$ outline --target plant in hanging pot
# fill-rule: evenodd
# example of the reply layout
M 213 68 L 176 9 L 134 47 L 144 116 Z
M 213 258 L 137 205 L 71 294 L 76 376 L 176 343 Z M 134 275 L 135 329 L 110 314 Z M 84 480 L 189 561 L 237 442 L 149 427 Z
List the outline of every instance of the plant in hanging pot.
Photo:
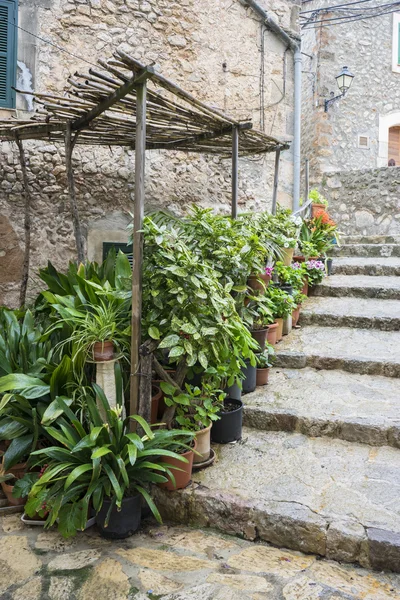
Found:
M 267 384 L 269 376 L 269 371 L 273 364 L 275 357 L 275 352 L 274 348 L 270 345 L 260 354 L 256 354 L 257 368 L 257 386 L 262 386 Z
M 73 329 L 70 336 L 60 342 L 59 347 L 62 348 L 69 344 L 71 345 L 71 355 L 73 363 L 77 362 L 81 357 L 98 362 L 113 360 L 115 352 L 128 354 L 130 335 L 130 325 L 128 321 L 128 315 L 123 306 L 111 300 L 107 302 L 99 296 L 97 304 L 81 305 L 79 309 L 75 308 L 74 301 L 69 296 L 61 297 L 56 297 L 58 301 L 51 306 L 63 317 L 49 329 L 49 333 L 67 324 Z
M 121 539 L 134 533 L 140 525 L 142 497 L 146 501 L 157 520 L 161 521 L 160 514 L 148 491 L 149 484 L 166 482 L 175 476 L 164 459 L 175 459 L 186 465 L 187 461 L 182 455 L 170 450 L 171 445 L 176 449 L 182 439 L 182 448 L 186 448 L 186 441 L 193 438 L 191 432 L 183 431 L 152 430 L 143 418 L 134 415 L 123 420 L 121 408 L 111 409 L 102 389 L 93 384 L 95 393 L 100 402 L 107 421 L 103 423 L 100 410 L 92 399 L 88 398 L 88 415 L 83 425 L 62 397 L 57 400 L 61 413 L 54 426 L 46 429 L 56 445 L 36 451 L 32 455 L 38 458 L 38 464 L 47 465 L 43 474 L 31 488 L 24 511 L 30 516 L 38 512 L 41 517 L 41 507 L 45 504 L 48 515 L 44 527 L 58 523 L 58 528 L 64 536 L 68 537 L 85 528 L 92 507 L 96 514 L 97 524 L 103 537 Z M 132 419 L 142 428 L 143 435 L 129 431 Z

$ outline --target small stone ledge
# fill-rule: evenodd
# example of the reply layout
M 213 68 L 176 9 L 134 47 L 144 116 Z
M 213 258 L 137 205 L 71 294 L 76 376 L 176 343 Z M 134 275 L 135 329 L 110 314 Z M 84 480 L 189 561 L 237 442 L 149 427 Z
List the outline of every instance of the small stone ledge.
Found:
M 320 419 L 294 413 L 274 411 L 273 408 L 264 408 L 253 406 L 245 406 L 243 416 L 245 425 L 259 430 L 272 431 L 297 432 L 310 437 L 327 437 L 340 439 L 350 442 L 367 444 L 373 446 L 390 446 L 400 449 L 400 427 L 394 426 L 387 427 L 383 425 L 351 420 L 347 421 L 329 416 Z
M 202 527 L 212 527 L 222 532 L 250 540 L 260 539 L 276 546 L 327 557 L 330 559 L 350 563 L 358 563 L 365 568 L 400 573 L 400 534 L 373 528 L 367 528 L 355 521 L 329 521 L 301 504 L 294 502 L 261 503 L 248 501 L 234 495 L 213 491 L 203 486 L 192 483 L 188 488 L 173 493 L 157 487 L 153 487 L 153 495 L 163 517 L 173 522 Z
M 344 327 L 368 329 L 377 329 L 383 331 L 396 331 L 400 329 L 400 317 L 371 317 L 366 315 L 362 316 L 350 315 L 345 315 L 313 312 L 306 309 L 301 313 L 300 322 L 301 325 L 317 325 L 329 327 Z
M 385 299 L 400 300 L 400 288 L 395 288 L 356 286 L 346 285 L 336 286 L 324 284 L 319 284 L 312 289 L 311 296 L 324 297 L 339 297 L 348 296 L 362 298 L 374 298 Z

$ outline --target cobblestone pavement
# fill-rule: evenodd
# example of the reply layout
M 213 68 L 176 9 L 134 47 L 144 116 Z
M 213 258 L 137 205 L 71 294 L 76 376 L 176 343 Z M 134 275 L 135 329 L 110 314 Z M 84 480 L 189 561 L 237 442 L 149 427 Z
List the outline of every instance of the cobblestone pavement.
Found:
M 7 600 L 288 600 L 395 600 L 400 598 L 400 575 L 376 573 L 303 554 L 275 548 L 266 544 L 253 543 L 205 530 L 197 530 L 180 527 L 159 526 L 149 523 L 137 534 L 126 540 L 112 542 L 101 539 L 94 527 L 70 540 L 64 540 L 57 531 L 25 526 L 21 521 L 19 513 L 0 517 L 0 600 Z

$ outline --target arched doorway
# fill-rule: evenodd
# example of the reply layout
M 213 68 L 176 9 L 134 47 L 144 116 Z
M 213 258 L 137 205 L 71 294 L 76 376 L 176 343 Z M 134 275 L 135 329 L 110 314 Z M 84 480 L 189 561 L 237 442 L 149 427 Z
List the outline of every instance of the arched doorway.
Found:
M 400 124 L 389 128 L 388 145 L 388 166 L 400 166 Z
M 400 110 L 387 115 L 380 115 L 379 120 L 379 146 L 378 167 L 387 167 L 390 160 L 390 166 L 400 166 Z

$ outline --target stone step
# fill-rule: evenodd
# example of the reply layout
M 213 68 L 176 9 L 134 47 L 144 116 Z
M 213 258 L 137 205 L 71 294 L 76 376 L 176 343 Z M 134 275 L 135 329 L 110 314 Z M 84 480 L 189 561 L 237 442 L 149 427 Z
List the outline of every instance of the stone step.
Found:
M 400 235 L 395 234 L 391 235 L 375 235 L 369 236 L 365 235 L 347 236 L 341 236 L 341 244 L 382 244 L 395 243 L 400 244 Z
M 347 256 L 370 257 L 400 257 L 400 243 L 390 243 L 386 244 L 344 244 L 340 246 L 332 246 L 332 255 L 337 256 Z
M 317 325 L 333 327 L 348 327 L 368 329 L 377 329 L 387 331 L 396 331 L 400 330 L 400 300 L 384 300 L 372 298 L 340 297 L 311 297 L 304 304 L 301 312 L 300 321 L 300 325 Z
M 277 347 L 276 366 L 287 368 L 303 368 L 307 366 L 319 369 L 340 369 L 348 372 L 375 375 L 382 375 L 388 377 L 400 377 L 400 333 L 391 331 L 380 331 L 373 329 L 359 329 L 339 327 L 321 327 L 312 325 L 292 331 L 290 335 L 284 337 Z
M 361 298 L 374 298 L 400 300 L 400 277 L 380 276 L 373 277 L 366 275 L 334 275 L 324 278 L 321 284 L 317 285 L 310 293 L 314 296 L 347 297 L 349 296 Z
M 387 276 L 400 276 L 400 258 L 394 257 L 385 258 L 381 257 L 372 258 L 370 257 L 335 257 L 333 263 L 333 274 L 352 275 Z
M 387 445 L 400 449 L 400 398 L 398 381 L 384 377 L 354 374 L 341 371 L 320 371 L 309 368 L 299 370 L 271 368 L 268 386 L 258 387 L 254 393 L 243 395 L 244 407 L 244 421 L 247 425 L 260 430 L 295 432 L 314 437 L 323 436 L 378 446 Z
M 297 433 L 267 432 L 245 428 L 240 443 L 215 446 L 217 457 L 213 466 L 193 474 L 193 483 L 183 490 L 170 492 L 157 488 L 153 493 L 164 517 L 180 523 L 214 527 L 224 532 L 252 539 L 261 539 L 278 546 L 316 554 L 347 562 L 356 562 L 374 569 L 400 571 L 400 506 L 398 501 L 400 484 L 400 451 L 386 446 L 379 448 L 327 438 L 310 438 Z

